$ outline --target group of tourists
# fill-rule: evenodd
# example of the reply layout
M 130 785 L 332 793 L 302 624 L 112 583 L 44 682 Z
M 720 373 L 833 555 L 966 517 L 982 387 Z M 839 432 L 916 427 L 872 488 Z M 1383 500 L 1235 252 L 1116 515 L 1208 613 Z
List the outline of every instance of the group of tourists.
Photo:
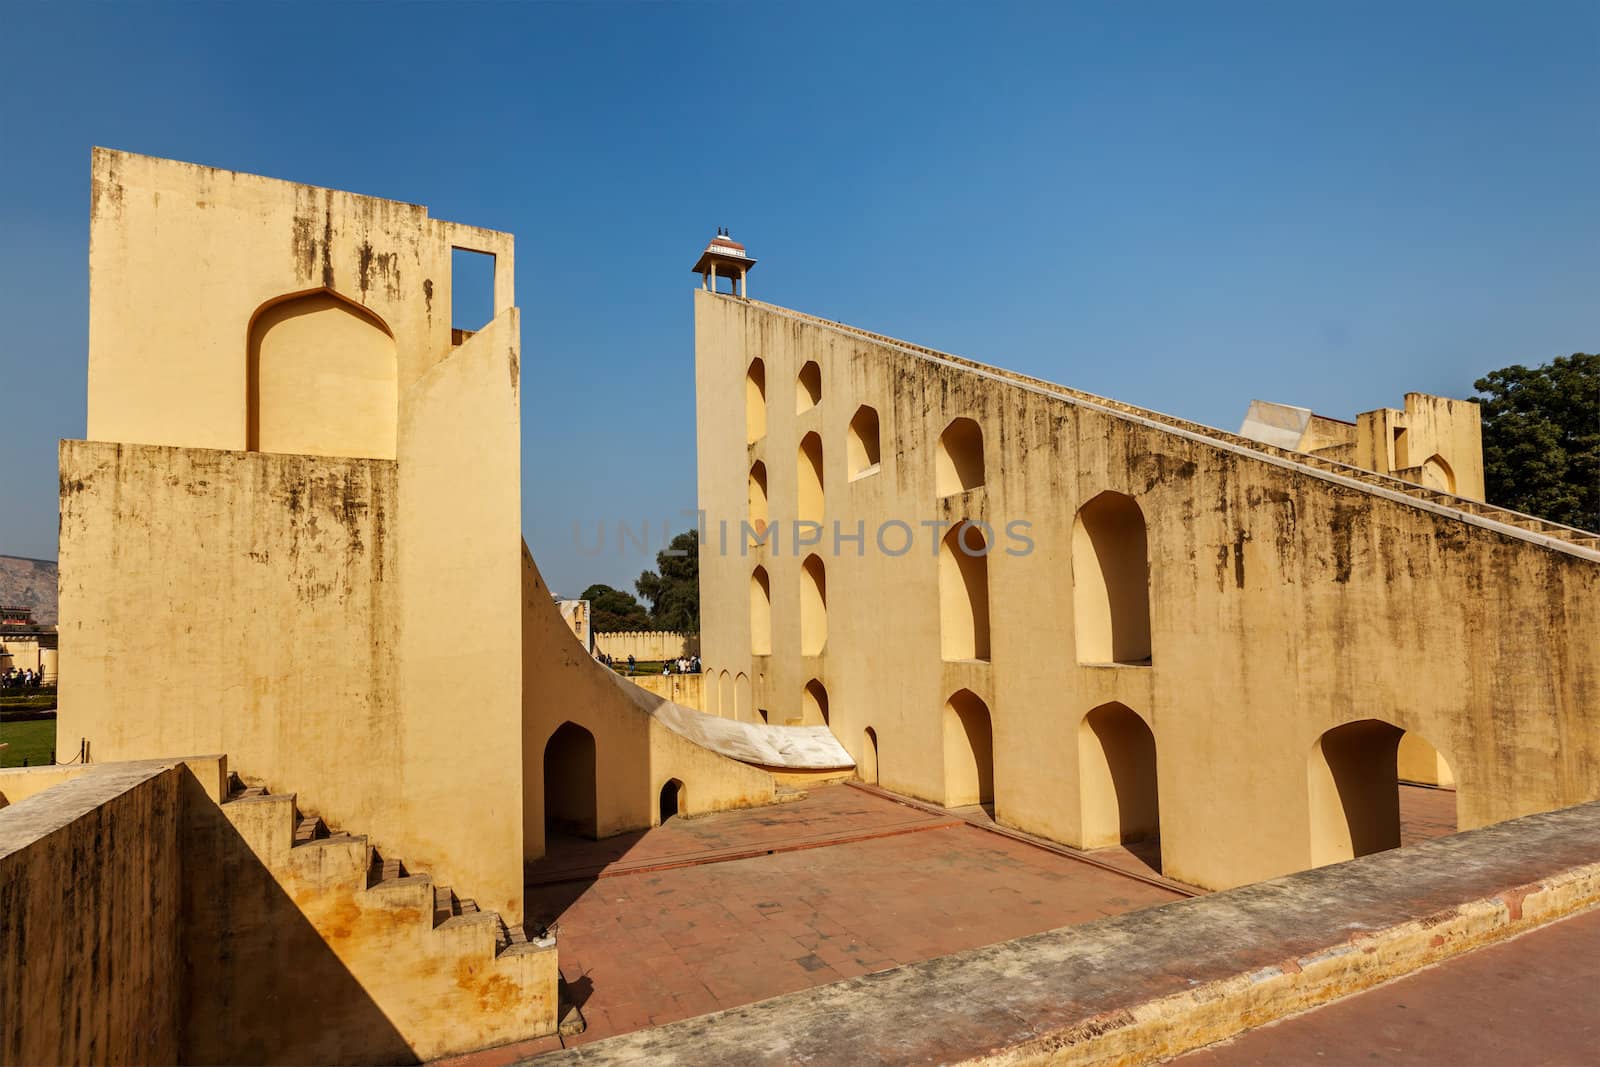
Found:
M 697 674 L 702 672 L 702 664 L 700 658 L 696 655 L 664 661 L 660 672 L 664 675 L 679 674 Z M 620 670 L 619 661 L 604 651 L 596 651 L 595 658 L 602 664 L 614 670 Z M 638 662 L 635 655 L 629 654 L 625 661 L 627 674 L 631 676 L 636 673 Z
M 701 662 L 698 656 L 689 656 L 663 662 L 663 675 L 678 674 L 696 674 L 701 673 L 702 667 Z M 630 655 L 630 664 L 633 659 Z
M 39 688 L 42 684 L 42 676 L 41 672 L 28 668 L 21 669 L 7 668 L 0 674 L 0 689 Z

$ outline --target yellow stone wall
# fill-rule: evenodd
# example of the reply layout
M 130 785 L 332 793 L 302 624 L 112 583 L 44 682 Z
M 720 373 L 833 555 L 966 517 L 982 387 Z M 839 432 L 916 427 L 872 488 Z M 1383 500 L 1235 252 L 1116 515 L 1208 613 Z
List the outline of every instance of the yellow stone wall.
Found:
M 424 207 L 97 148 L 92 161 L 88 438 L 62 444 L 62 655 L 66 672 L 83 671 L 61 694 L 60 736 L 88 738 L 99 761 L 226 749 L 243 775 L 295 792 L 333 825 L 356 825 L 515 923 L 522 917 L 522 658 L 520 584 L 520 347 L 510 235 L 430 219 Z M 451 343 L 452 248 L 494 253 L 494 320 L 459 344 Z M 303 375 L 304 405 L 283 394 L 285 376 Z M 455 651 L 441 660 L 440 634 Z
M 1312 748 L 1329 728 L 1372 717 L 1418 733 L 1441 752 L 1459 784 L 1459 824 L 1465 828 L 1600 797 L 1600 568 L 1592 551 L 1562 550 L 1285 462 L 1077 401 L 1004 372 L 917 353 L 767 306 L 696 291 L 699 487 L 708 525 L 701 557 L 703 657 L 711 674 L 747 675 L 753 704 L 779 722 L 802 715 L 802 689 L 813 679 L 827 688 L 832 731 L 884 787 L 937 802 L 961 799 L 945 775 L 946 702 L 964 688 L 986 704 L 992 724 L 994 802 L 1001 822 L 1071 844 L 1086 843 L 1082 724 L 1090 710 L 1117 703 L 1137 714 L 1155 735 L 1162 855 L 1167 875 L 1208 887 L 1236 886 L 1312 864 Z M 1147 525 L 1150 664 L 1080 664 L 1075 631 L 1073 531 L 1080 507 L 1107 490 L 1133 498 Z M 996 533 L 987 564 L 990 659 L 943 659 L 939 562 L 924 521 L 986 520 Z M 801 504 L 800 440 L 814 431 L 823 443 L 824 516 L 853 536 L 862 521 L 867 543 L 792 548 L 789 528 Z M 936 490 L 937 442 L 958 416 L 982 426 L 985 484 L 942 499 Z M 815 551 L 826 565 L 828 640 L 820 656 L 801 655 L 802 559 Z M 738 522 L 747 515 L 750 467 L 765 464 L 768 510 L 784 541 L 740 554 Z M 861 404 L 877 409 L 880 464 L 851 478 L 848 430 Z M 771 588 L 771 655 L 752 655 L 752 570 L 765 567 Z M 747 367 L 763 360 L 762 431 L 752 443 L 746 425 Z M 821 366 L 821 403 L 797 414 L 792 385 L 805 362 Z M 882 522 L 908 522 L 916 539 L 904 556 L 888 556 L 872 542 Z M 1005 533 L 1012 520 L 1027 520 L 1031 549 Z

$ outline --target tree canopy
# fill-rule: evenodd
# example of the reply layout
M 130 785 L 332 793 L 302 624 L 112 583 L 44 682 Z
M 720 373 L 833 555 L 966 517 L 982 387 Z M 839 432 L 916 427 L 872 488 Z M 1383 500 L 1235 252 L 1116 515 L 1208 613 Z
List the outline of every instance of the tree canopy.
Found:
M 688 530 L 675 536 L 666 550 L 657 554 L 657 571 L 644 571 L 636 582 L 637 593 L 650 603 L 652 623 L 656 629 L 693 633 L 699 631 L 698 531 Z
M 649 613 L 633 594 L 602 584 L 594 584 L 585 589 L 581 598 L 590 602 L 592 632 L 598 633 L 649 630 L 654 628 Z
M 1492 372 L 1474 383 L 1481 404 L 1486 493 L 1492 503 L 1560 523 L 1590 530 L 1600 529 L 1600 355 L 1577 353 L 1530 369 L 1519 364 Z

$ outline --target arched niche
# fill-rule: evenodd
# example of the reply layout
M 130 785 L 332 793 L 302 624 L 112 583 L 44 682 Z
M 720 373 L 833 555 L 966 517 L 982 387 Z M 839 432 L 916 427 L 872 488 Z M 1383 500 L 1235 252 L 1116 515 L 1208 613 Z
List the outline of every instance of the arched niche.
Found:
M 1142 511 L 1132 497 L 1106 490 L 1080 508 L 1074 524 L 1072 545 L 1075 642 L 1078 662 L 1088 664 L 1148 665 L 1151 661 L 1151 632 L 1149 612 L 1149 576 L 1146 527 Z
M 984 444 L 982 430 L 972 418 L 961 417 L 953 420 L 941 434 L 936 452 L 936 493 L 940 498 L 976 488 L 985 484 Z
M 804 413 L 820 403 L 822 395 L 821 372 L 817 361 L 808 361 L 801 369 L 796 380 L 796 414 Z
M 798 475 L 797 482 L 797 518 L 802 521 L 822 523 L 824 511 L 824 477 L 822 440 L 818 433 L 810 432 L 804 436 L 799 446 L 797 458 Z
M 800 610 L 801 632 L 801 655 L 814 656 L 821 654 L 826 643 L 828 630 L 827 607 L 827 587 L 824 565 L 819 555 L 813 554 L 806 557 L 801 568 Z
M 992 804 L 994 797 L 994 776 L 992 727 L 988 706 L 971 690 L 961 689 L 951 696 L 944 708 L 944 741 L 945 807 L 958 807 L 975 804 Z
M 254 313 L 248 327 L 247 354 L 246 443 L 250 451 L 384 459 L 395 459 L 398 416 L 398 366 L 395 339 L 386 324 L 374 313 L 330 289 L 317 289 L 270 300 Z
M 756 442 L 766 435 L 766 379 L 764 362 L 759 357 L 752 361 L 747 370 L 745 393 L 747 444 Z
M 1155 839 L 1159 833 L 1159 804 L 1156 741 L 1144 719 L 1121 703 L 1109 702 L 1090 710 L 1079 723 L 1078 740 L 1082 848 L 1094 848 Z
M 812 679 L 806 683 L 802 693 L 802 725 L 829 725 L 829 707 L 827 691 L 819 679 Z
M 597 837 L 597 762 L 595 738 L 589 730 L 568 720 L 549 737 L 543 754 L 544 810 L 547 836 L 556 833 L 592 837 Z
M 772 651 L 771 604 L 770 579 L 765 568 L 757 566 L 752 573 L 750 585 L 750 605 L 751 651 L 753 655 L 770 655 Z
M 847 440 L 847 478 L 852 481 L 876 473 L 880 468 L 880 421 L 876 409 L 863 404 L 857 411 L 849 424 Z
M 979 526 L 963 522 L 947 532 L 940 545 L 939 560 L 940 620 L 941 651 L 943 660 L 988 660 L 990 656 L 990 640 L 987 557 L 990 548 Z

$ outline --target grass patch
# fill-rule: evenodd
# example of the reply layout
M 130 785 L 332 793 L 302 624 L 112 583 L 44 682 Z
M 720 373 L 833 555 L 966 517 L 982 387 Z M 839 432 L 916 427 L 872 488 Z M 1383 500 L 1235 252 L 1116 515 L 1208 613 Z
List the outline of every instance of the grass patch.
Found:
M 28 766 L 47 765 L 51 763 L 56 741 L 56 722 L 53 718 L 32 721 L 9 723 L 0 723 L 0 742 L 9 746 L 0 750 L 0 767 L 20 767 L 26 758 Z

